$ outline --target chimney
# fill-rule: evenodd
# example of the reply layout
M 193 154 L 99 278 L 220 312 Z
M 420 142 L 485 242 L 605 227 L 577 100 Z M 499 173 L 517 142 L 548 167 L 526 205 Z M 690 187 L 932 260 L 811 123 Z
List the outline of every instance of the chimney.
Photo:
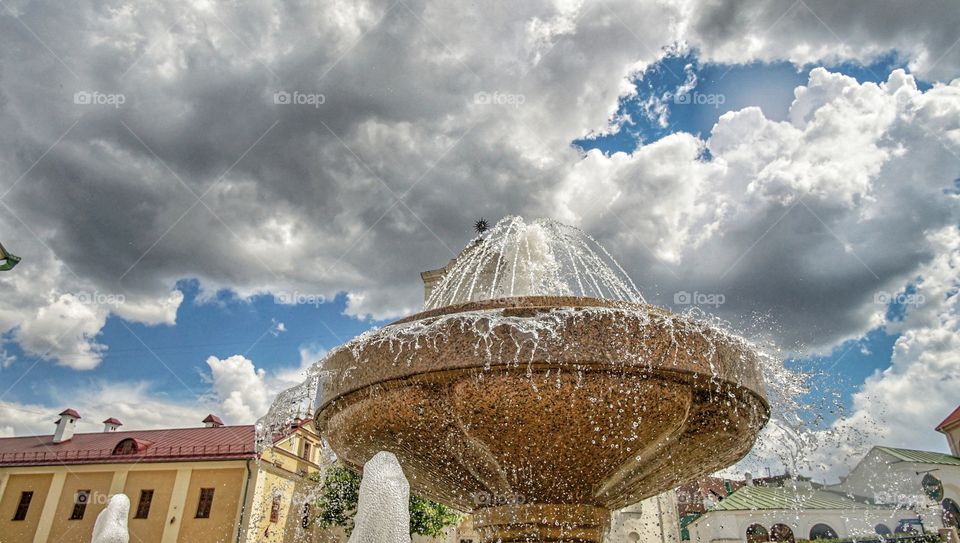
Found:
M 754 483 L 752 475 L 750 472 L 746 472 L 744 478 L 745 476 L 745 482 L 746 486 L 754 486 Z
M 121 422 L 115 418 L 111 417 L 103 421 L 104 427 L 103 432 L 107 433 L 108 432 L 113 432 L 117 430 L 119 426 L 123 426 Z
M 60 413 L 60 417 L 56 423 L 57 425 L 53 438 L 53 443 L 60 443 L 71 439 L 75 433 L 76 425 L 76 421 L 81 418 L 78 412 L 73 409 L 69 408 Z
M 208 414 L 208 416 L 202 421 L 207 428 L 211 428 L 220 427 L 224 426 L 224 424 L 220 418 L 212 414 Z

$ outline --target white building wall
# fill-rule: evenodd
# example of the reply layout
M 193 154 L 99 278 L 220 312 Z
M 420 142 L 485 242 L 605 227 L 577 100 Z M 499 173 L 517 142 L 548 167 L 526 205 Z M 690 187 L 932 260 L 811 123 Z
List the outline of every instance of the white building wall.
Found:
M 929 473 L 941 481 L 944 488 L 944 498 L 950 498 L 960 505 L 960 466 L 906 462 L 900 460 L 879 450 L 875 449 L 869 452 L 843 482 L 829 488 L 836 491 L 869 498 L 881 502 L 918 510 L 926 528 L 933 530 L 943 527 L 942 518 L 942 508 L 924 493 L 921 482 L 925 474 Z
M 702 516 L 688 526 L 692 543 L 718 543 L 722 541 L 746 541 L 746 529 L 753 524 L 760 524 L 769 532 L 774 524 L 784 524 L 790 527 L 794 534 L 795 539 L 807 539 L 813 526 L 819 523 L 828 524 L 841 538 L 862 535 L 870 535 L 875 533 L 875 525 L 883 523 L 891 530 L 895 529 L 900 518 L 907 518 L 915 516 L 911 511 L 857 510 L 850 511 L 836 510 L 766 510 L 762 511 L 712 511 Z
M 672 490 L 638 503 L 616 511 L 612 515 L 610 529 L 604 539 L 604 543 L 633 543 L 637 542 L 652 543 L 680 543 L 679 516 L 677 506 L 676 493 Z

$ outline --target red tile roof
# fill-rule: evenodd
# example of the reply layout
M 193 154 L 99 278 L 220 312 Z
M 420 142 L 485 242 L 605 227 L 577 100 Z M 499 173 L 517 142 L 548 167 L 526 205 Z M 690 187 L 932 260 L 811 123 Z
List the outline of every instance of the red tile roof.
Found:
M 950 426 L 960 421 L 960 405 L 954 411 L 935 428 L 936 431 L 942 431 L 945 427 Z
M 82 418 L 77 411 L 71 408 L 69 408 L 60 413 L 60 417 L 66 415 L 78 419 Z
M 70 440 L 53 444 L 52 435 L 0 438 L 0 466 L 79 464 L 155 462 L 169 462 L 199 460 L 248 459 L 256 457 L 255 444 L 255 427 L 251 425 L 236 426 L 86 433 L 76 433 Z M 135 452 L 126 454 L 114 454 L 115 447 L 124 439 L 132 439 L 136 443 Z
M 103 421 L 104 424 L 111 424 L 119 426 L 123 424 L 117 419 L 112 417 Z

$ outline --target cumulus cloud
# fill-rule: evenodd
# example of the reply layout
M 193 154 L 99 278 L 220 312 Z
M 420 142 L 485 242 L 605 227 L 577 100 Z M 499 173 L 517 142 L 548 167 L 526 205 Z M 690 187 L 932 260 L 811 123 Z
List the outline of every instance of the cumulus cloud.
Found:
M 727 302 L 716 312 L 744 327 L 754 314 L 773 315 L 777 342 L 798 353 L 823 351 L 885 323 L 886 308 L 874 302 L 876 291 L 894 292 L 927 273 L 949 251 L 934 234 L 957 222 L 960 91 L 960 46 L 954 48 L 960 13 L 925 4 L 804 2 L 534 2 L 505 6 L 347 0 L 322 6 L 294 4 L 130 4 L 112 11 L 83 0 L 64 6 L 10 2 L 0 28 L 0 237 L 24 262 L 13 272 L 0 275 L 0 330 L 31 354 L 82 370 L 97 366 L 106 348 L 97 337 L 111 314 L 152 325 L 173 324 L 183 297 L 174 287 L 184 277 L 197 278 L 205 294 L 228 288 L 244 296 L 285 292 L 325 299 L 346 291 L 348 315 L 386 318 L 416 310 L 423 300 L 417 272 L 443 264 L 467 241 L 473 216 L 552 216 L 581 226 L 608 246 L 652 301 L 670 306 L 677 291 L 723 293 Z M 816 68 L 796 94 L 787 121 L 771 121 L 756 108 L 727 113 L 705 140 L 679 132 L 625 154 L 579 153 L 569 142 L 610 126 L 620 98 L 633 92 L 629 79 L 679 40 L 700 51 L 704 60 L 868 61 L 895 49 L 924 79 L 942 82 L 922 93 L 911 76 L 897 70 L 878 86 Z M 272 377 L 241 355 L 208 359 L 214 394 L 228 420 L 249 421 L 265 411 L 267 396 L 292 375 Z M 945 349 L 956 323 L 928 306 L 905 319 L 891 374 L 868 382 L 864 393 L 923 375 L 921 348 Z M 925 326 L 909 324 L 931 312 Z M 295 93 L 315 99 L 296 104 Z
M 102 431 L 102 420 L 114 416 L 124 423 L 123 429 L 155 429 L 199 426 L 208 413 L 218 414 L 228 425 L 251 424 L 266 413 L 274 397 L 282 390 L 303 381 L 309 368 L 326 354 L 325 349 L 304 345 L 299 351 L 300 357 L 298 365 L 284 366 L 270 373 L 240 354 L 222 359 L 211 356 L 205 361 L 210 370 L 210 390 L 193 397 L 169 397 L 146 381 L 126 382 L 99 379 L 75 388 L 64 405 L 0 401 L 0 437 L 51 434 L 58 413 L 69 406 L 82 414 L 78 429 L 81 433 Z M 51 382 L 50 387 L 54 391 L 56 384 Z M 275 330 L 283 324 L 276 323 Z
M 0 402 L 0 437 L 52 434 L 59 412 L 69 407 L 77 410 L 83 416 L 78 423 L 78 432 L 98 432 L 103 430 L 102 421 L 110 417 L 118 418 L 124 424 L 123 429 L 153 429 L 200 426 L 203 418 L 208 413 L 217 411 L 217 406 L 213 403 L 168 397 L 145 382 L 114 382 L 99 380 L 73 389 L 69 398 L 64 398 L 65 405 L 45 405 L 40 403 Z
M 725 62 L 742 62 L 787 59 L 801 64 L 809 62 L 853 59 L 868 61 L 878 55 L 894 51 L 909 61 L 911 70 L 929 80 L 948 80 L 955 77 L 960 67 L 960 53 L 955 48 L 958 38 L 954 29 L 960 22 L 960 14 L 953 10 L 937 10 L 930 6 L 887 1 L 865 4 L 854 2 L 839 3 L 828 0 L 806 0 L 795 3 L 789 0 L 761 1 L 724 0 L 707 2 L 690 2 L 684 30 L 713 60 Z
M 283 390 L 306 380 L 308 370 L 326 354 L 325 349 L 304 346 L 299 349 L 300 357 L 299 365 L 294 367 L 284 367 L 269 373 L 264 368 L 257 368 L 253 361 L 241 355 L 236 355 L 223 359 L 212 356 L 206 360 L 211 372 L 211 387 L 225 419 L 233 423 L 244 424 L 252 423 L 266 414 L 274 398 Z M 306 404 L 301 408 L 304 414 L 309 413 L 310 405 Z
M 635 71 L 658 59 L 662 47 L 683 39 L 712 60 L 867 58 L 896 47 L 915 60 L 917 72 L 935 79 L 958 64 L 944 39 L 956 26 L 933 5 L 916 7 L 906 19 L 894 5 L 874 6 L 864 21 L 860 10 L 810 2 L 792 8 L 768 36 L 763 23 L 780 15 L 778 4 L 533 3 L 494 9 L 415 2 L 354 2 L 312 9 L 301 6 L 141 5 L 106 12 L 85 1 L 52 10 L 41 4 L 14 5 L 1 22 L 4 70 L 0 77 L 3 176 L 0 227 L 5 243 L 27 258 L 19 269 L 30 284 L 7 273 L 0 280 L 18 296 L 0 303 L 0 321 L 30 352 L 82 368 L 93 367 L 101 355 L 95 336 L 109 313 L 149 324 L 173 323 L 182 297 L 173 289 L 178 278 L 197 277 L 206 293 L 229 287 L 242 295 L 291 290 L 329 298 L 346 290 L 349 315 L 388 317 L 415 310 L 421 301 L 416 272 L 444 262 L 467 240 L 473 215 L 562 215 L 612 243 L 640 281 L 667 295 L 676 287 L 671 263 L 685 269 L 700 264 L 691 252 L 721 258 L 725 284 L 752 308 L 785 310 L 784 330 L 809 330 L 809 306 L 781 294 L 797 283 L 812 286 L 794 298 L 835 303 L 820 312 L 838 312 L 836 330 L 849 336 L 862 328 L 867 315 L 845 287 L 864 272 L 848 260 L 865 252 L 855 225 L 845 224 L 853 198 L 872 198 L 879 173 L 899 151 L 911 156 L 910 138 L 951 140 L 938 125 L 912 131 L 903 111 L 866 116 L 867 106 L 834 99 L 850 83 L 817 73 L 808 93 L 798 97 L 791 126 L 770 123 L 748 110 L 723 121 L 708 147 L 726 160 L 706 165 L 695 158 L 702 143 L 681 134 L 627 158 L 589 156 L 582 161 L 569 142 L 607 124 Z M 80 289 L 125 295 L 126 304 L 70 313 L 84 323 L 65 333 L 50 322 L 65 316 L 66 304 L 58 295 Z M 798 259 L 843 257 L 835 274 L 807 267 L 756 283 L 756 270 L 777 259 L 774 246 L 790 247 Z M 832 235 L 806 244 L 779 243 L 782 232 L 812 231 L 818 223 L 806 206 L 850 245 L 834 252 Z M 928 97 L 916 105 L 917 122 L 932 124 L 949 96 Z M 881 283 L 909 273 L 903 260 L 884 266 L 870 262 Z M 275 103 L 277 92 L 324 96 L 322 105 Z M 579 205 L 554 205 L 594 189 L 587 201 L 611 210 L 598 214 Z M 479 100 L 478 92 L 522 98 L 522 106 Z M 843 39 L 845 49 L 816 21 L 807 11 L 816 11 Z M 716 287 L 717 276 L 685 278 L 683 283 Z M 920 19 L 931 25 L 920 40 L 911 39 Z M 882 91 L 863 91 L 859 95 L 880 104 Z M 744 253 L 774 223 L 766 243 Z M 943 171 L 932 171 L 925 184 L 943 183 Z M 811 298 L 816 285 L 837 285 Z M 882 131 L 892 117 L 900 133 Z M 803 196 L 804 205 L 777 219 Z M 877 125 L 841 124 L 843 118 Z
M 231 420 L 235 421 L 252 422 L 267 411 L 270 402 L 268 390 L 265 381 L 266 371 L 255 367 L 252 361 L 240 355 L 234 355 L 222 360 L 212 356 L 206 360 L 212 374 L 212 387 L 223 409 L 223 414 Z
M 904 318 L 887 325 L 890 330 L 901 334 L 894 347 L 891 366 L 869 377 L 860 391 L 853 395 L 854 411 L 849 419 L 840 423 L 841 427 L 875 427 L 880 438 L 889 445 L 934 450 L 949 451 L 945 438 L 930 431 L 958 406 L 954 392 L 960 384 L 960 300 L 958 293 L 960 283 L 960 231 L 953 227 L 930 233 L 931 242 L 943 250 L 921 271 L 915 287 L 909 294 L 899 292 L 906 312 Z

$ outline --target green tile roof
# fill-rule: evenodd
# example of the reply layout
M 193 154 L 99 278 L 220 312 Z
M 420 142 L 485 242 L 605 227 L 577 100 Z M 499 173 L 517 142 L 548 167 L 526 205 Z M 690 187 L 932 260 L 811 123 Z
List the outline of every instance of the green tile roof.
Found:
M 891 507 L 871 504 L 853 500 L 835 492 L 809 488 L 745 486 L 732 493 L 713 507 L 711 511 L 762 510 L 792 510 L 796 509 L 813 510 L 852 510 L 875 509 L 890 509 Z
M 874 448 L 893 456 L 900 460 L 910 462 L 960 466 L 960 458 L 947 454 L 935 452 L 878 446 Z

